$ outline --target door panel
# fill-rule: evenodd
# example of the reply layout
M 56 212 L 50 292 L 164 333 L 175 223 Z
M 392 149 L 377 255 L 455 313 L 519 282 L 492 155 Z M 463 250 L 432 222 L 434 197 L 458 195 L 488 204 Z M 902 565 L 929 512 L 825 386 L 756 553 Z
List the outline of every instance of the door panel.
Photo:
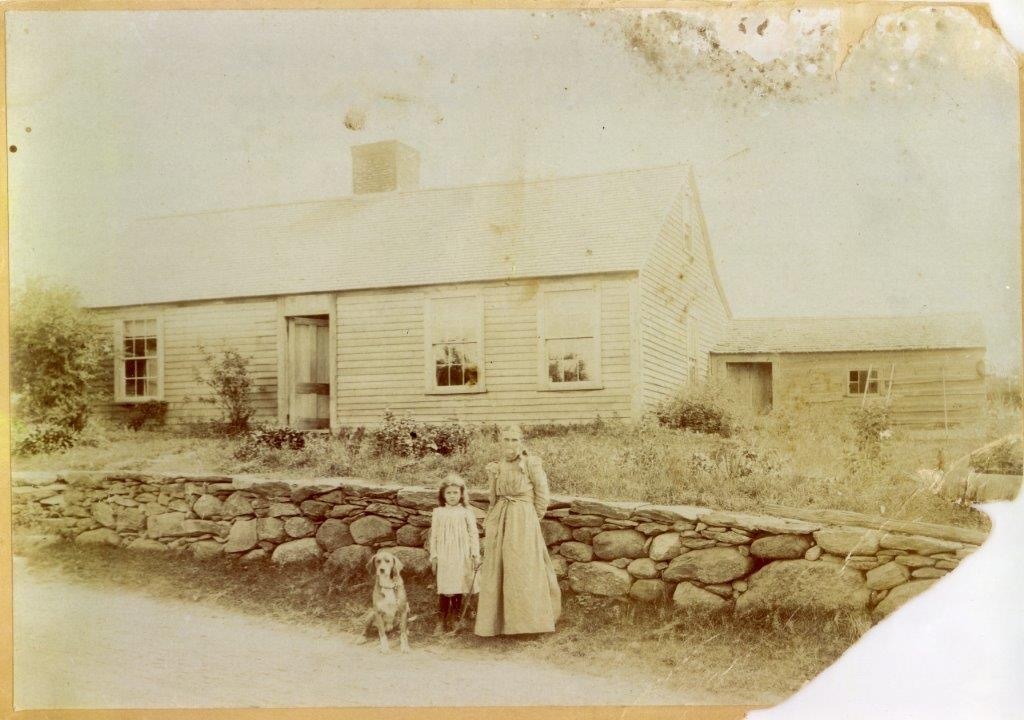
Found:
M 289 397 L 289 426 L 300 430 L 329 429 L 330 391 L 329 358 L 329 330 L 327 317 L 289 317 L 288 321 Z
M 767 413 L 772 408 L 772 363 L 726 363 L 727 379 L 737 388 L 739 396 L 747 402 L 752 409 L 759 413 Z

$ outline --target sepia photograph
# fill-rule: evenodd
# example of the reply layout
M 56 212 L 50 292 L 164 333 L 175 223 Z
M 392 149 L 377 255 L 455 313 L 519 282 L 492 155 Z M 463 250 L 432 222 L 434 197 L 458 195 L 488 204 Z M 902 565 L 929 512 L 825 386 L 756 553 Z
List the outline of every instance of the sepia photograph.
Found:
M 13 709 L 420 708 L 593 709 L 619 718 L 627 709 L 723 718 L 1015 717 L 1024 627 L 1013 602 L 1024 586 L 1014 555 L 1023 539 L 1020 57 L 1024 9 L 1007 3 L 834 1 L 544 9 L 150 8 L 66 9 L 42 5 L 4 10 L 8 202 L 10 511 Z

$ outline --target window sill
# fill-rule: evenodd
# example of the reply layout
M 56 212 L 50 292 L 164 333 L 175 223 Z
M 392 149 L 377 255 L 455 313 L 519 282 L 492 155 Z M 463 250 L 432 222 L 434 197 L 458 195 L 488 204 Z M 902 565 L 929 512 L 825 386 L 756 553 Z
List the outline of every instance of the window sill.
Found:
M 154 396 L 146 396 L 148 397 L 118 398 L 114 399 L 114 404 L 123 405 L 132 405 L 150 402 L 166 402 L 162 397 Z
M 593 382 L 582 382 L 580 383 L 565 383 L 544 385 L 537 389 L 541 392 L 563 392 L 581 390 L 604 390 L 603 383 Z
M 425 394 L 430 395 L 463 395 L 482 394 L 487 392 L 485 386 L 472 386 L 474 387 L 438 388 L 429 388 L 425 390 Z

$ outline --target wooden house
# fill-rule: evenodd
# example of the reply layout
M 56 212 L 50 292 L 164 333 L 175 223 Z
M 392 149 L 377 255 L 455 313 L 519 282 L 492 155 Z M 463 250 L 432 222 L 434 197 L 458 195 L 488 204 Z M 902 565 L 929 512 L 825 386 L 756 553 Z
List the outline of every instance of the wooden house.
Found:
M 857 407 L 872 398 L 890 398 L 895 421 L 904 425 L 939 425 L 978 421 L 985 399 L 985 340 L 981 320 L 973 315 L 959 314 L 903 317 L 785 318 L 733 319 L 712 351 L 712 372 L 736 387 L 753 408 L 765 412 L 774 406 L 799 402 L 830 404 L 845 407 Z
M 210 419 L 218 411 L 199 399 L 210 392 L 196 378 L 205 351 L 233 348 L 248 358 L 256 385 L 257 420 L 313 430 L 379 423 L 386 410 L 427 421 L 581 422 L 601 417 L 636 418 L 708 371 L 709 350 L 721 341 L 730 313 L 716 270 L 693 174 L 685 164 L 572 178 L 420 190 L 418 153 L 401 143 L 389 141 L 352 148 L 354 195 L 345 198 L 145 219 L 134 225 L 127 236 L 145 251 L 112 257 L 111 274 L 88 293 L 89 304 L 110 323 L 116 350 L 114 381 L 102 411 L 114 416 L 147 399 L 167 402 L 167 422 Z

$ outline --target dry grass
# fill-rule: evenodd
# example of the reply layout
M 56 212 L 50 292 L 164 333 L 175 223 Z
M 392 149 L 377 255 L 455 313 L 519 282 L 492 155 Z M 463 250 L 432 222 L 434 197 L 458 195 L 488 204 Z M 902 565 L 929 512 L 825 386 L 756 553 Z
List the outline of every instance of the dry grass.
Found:
M 427 583 L 406 578 L 415 620 L 410 627 L 410 640 L 414 645 L 481 650 L 489 654 L 550 662 L 586 673 L 621 674 L 623 668 L 662 687 L 706 694 L 708 703 L 768 704 L 782 700 L 827 667 L 861 635 L 867 627 L 862 618 L 808 618 L 789 622 L 739 621 L 729 616 L 695 619 L 676 616 L 667 608 L 652 608 L 572 594 L 565 595 L 563 618 L 556 633 L 538 636 L 483 639 L 465 631 L 453 638 L 432 636 L 436 598 Z M 317 570 L 261 564 L 242 566 L 227 558 L 198 564 L 187 556 L 180 562 L 167 562 L 167 557 L 123 550 L 59 545 L 29 553 L 33 568 L 62 572 L 79 581 L 144 592 L 157 596 L 216 605 L 289 623 L 320 626 L 331 632 L 356 632 L 370 592 L 369 582 L 359 577 L 346 582 Z

